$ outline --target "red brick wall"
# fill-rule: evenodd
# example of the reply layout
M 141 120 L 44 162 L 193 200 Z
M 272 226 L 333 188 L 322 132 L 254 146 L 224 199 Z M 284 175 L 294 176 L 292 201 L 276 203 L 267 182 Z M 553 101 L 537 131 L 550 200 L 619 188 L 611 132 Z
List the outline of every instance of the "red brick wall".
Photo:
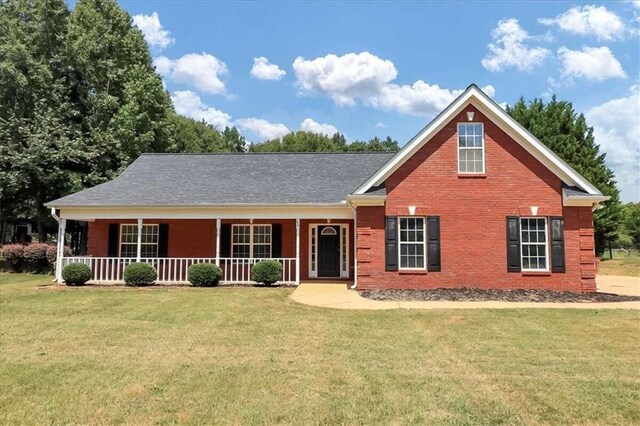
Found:
M 478 287 L 483 288 L 542 288 L 558 290 L 595 291 L 595 258 L 593 250 L 592 214 L 590 208 L 563 207 L 560 180 L 475 108 L 468 107 L 448 124 L 386 181 L 387 199 L 385 207 L 358 207 L 358 289 L 397 288 Z M 506 216 L 531 216 L 530 206 L 538 206 L 538 216 L 565 216 L 565 239 L 566 273 L 542 274 L 507 273 L 506 258 Z M 410 206 L 416 206 L 416 215 L 440 215 L 442 272 L 385 272 L 384 215 L 408 215 Z M 485 131 L 485 175 L 473 177 L 460 176 L 457 171 L 457 122 L 466 121 L 466 111 L 475 111 L 474 122 L 483 122 Z
M 157 220 L 149 219 L 144 221 L 145 224 L 152 224 L 165 223 L 169 224 L 169 232 L 168 253 L 169 257 L 215 257 L 216 233 L 216 220 Z M 88 254 L 97 257 L 108 256 L 108 229 L 110 223 L 138 223 L 134 220 L 97 220 L 89 223 L 88 242 Z M 282 225 L 282 257 L 296 258 L 296 229 L 295 220 L 287 219 L 285 220 L 254 220 L 254 224 L 270 224 L 278 223 Z M 301 280 L 309 279 L 308 269 L 309 251 L 309 224 L 326 224 L 327 220 L 321 219 L 315 220 L 301 220 L 300 254 L 301 258 Z M 349 224 L 349 249 L 350 277 L 353 278 L 353 221 L 345 220 L 332 220 L 331 224 Z M 249 220 L 222 220 L 223 224 L 234 224 L 249 223 Z

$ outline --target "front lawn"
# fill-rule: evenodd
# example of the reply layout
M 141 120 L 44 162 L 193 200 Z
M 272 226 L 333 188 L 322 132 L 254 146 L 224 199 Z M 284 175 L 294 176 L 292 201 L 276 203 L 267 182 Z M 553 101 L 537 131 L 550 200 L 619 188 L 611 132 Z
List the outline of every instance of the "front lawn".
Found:
M 638 311 L 593 310 L 339 311 L 298 305 L 289 298 L 292 289 L 244 288 L 90 288 L 38 287 L 50 283 L 51 277 L 1 274 L 0 279 L 0 424 L 85 424 L 89 423 L 166 424 L 178 423 L 219 424 L 405 424 L 529 424 L 536 423 L 627 424 L 640 422 L 640 351 Z
M 609 258 L 608 250 L 601 258 L 601 260 L 598 273 L 604 275 L 610 275 L 633 276 L 640 277 L 640 253 L 636 250 L 631 251 L 630 253 L 626 253 L 621 250 L 613 250 L 613 259 Z

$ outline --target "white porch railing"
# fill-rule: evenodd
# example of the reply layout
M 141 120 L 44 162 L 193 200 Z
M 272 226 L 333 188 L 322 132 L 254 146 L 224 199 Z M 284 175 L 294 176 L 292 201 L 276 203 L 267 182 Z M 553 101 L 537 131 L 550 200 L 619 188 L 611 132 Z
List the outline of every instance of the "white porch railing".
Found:
M 131 263 L 137 262 L 135 258 L 101 257 L 61 257 L 61 268 L 71 263 L 82 263 L 87 265 L 91 268 L 93 276 L 91 281 L 98 283 L 124 283 L 123 274 L 124 268 Z M 189 266 L 199 263 L 216 263 L 216 258 L 142 258 L 141 262 L 150 264 L 155 267 L 158 273 L 157 283 L 188 283 L 187 274 Z M 222 283 L 254 283 L 251 279 L 251 268 L 255 263 L 268 259 L 248 258 L 219 258 L 219 265 L 223 273 Z M 279 261 L 283 266 L 283 278 L 279 283 L 288 284 L 296 284 L 296 258 L 275 258 L 270 260 Z

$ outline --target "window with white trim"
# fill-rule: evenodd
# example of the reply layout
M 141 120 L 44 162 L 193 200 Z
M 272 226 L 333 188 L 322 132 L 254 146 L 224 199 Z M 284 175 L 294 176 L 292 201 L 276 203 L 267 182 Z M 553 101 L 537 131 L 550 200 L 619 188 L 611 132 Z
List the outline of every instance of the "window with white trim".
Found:
M 538 217 L 530 218 L 520 218 L 521 248 L 522 271 L 548 271 L 548 249 L 547 226 L 547 219 Z
M 120 257 L 137 257 L 138 224 L 121 224 L 120 235 Z M 142 224 L 141 247 L 141 258 L 147 258 L 158 257 L 158 236 L 159 228 L 157 224 Z
M 424 269 L 426 264 L 425 259 L 425 219 L 422 217 L 400 217 L 398 230 L 399 234 L 399 247 L 400 269 Z
M 484 134 L 483 123 L 458 123 L 458 172 L 462 174 L 481 174 L 485 172 L 485 165 Z
M 237 258 L 271 258 L 271 225 L 236 225 L 234 224 L 232 228 L 232 257 Z

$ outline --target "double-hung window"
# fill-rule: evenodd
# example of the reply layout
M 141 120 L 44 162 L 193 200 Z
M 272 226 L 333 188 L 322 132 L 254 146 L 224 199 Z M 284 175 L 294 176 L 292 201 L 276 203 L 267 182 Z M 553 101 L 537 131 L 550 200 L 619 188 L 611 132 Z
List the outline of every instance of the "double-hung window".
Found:
M 520 217 L 521 249 L 522 271 L 548 271 L 548 248 L 547 225 L 547 219 L 538 217 L 532 218 Z
M 120 241 L 120 257 L 137 257 L 138 224 L 121 224 Z M 144 258 L 158 257 L 158 235 L 159 228 L 157 224 L 142 225 L 141 244 L 141 257 Z
M 237 258 L 271 258 L 271 225 L 233 225 L 232 230 L 232 257 Z
M 483 123 L 458 123 L 458 173 L 463 174 L 481 174 L 485 173 L 485 160 L 484 137 Z
M 425 219 L 422 217 L 401 217 L 399 220 L 399 233 L 400 269 L 425 269 Z

